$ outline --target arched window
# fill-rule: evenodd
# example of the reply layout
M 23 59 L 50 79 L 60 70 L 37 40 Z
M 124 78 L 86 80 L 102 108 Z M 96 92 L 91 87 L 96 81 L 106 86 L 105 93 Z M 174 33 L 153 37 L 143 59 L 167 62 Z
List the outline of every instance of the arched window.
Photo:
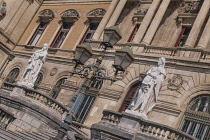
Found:
M 43 74 L 41 73 L 39 73 L 36 80 L 34 84 L 34 89 L 35 89 L 39 86 L 43 79 Z
M 84 85 L 80 88 L 78 89 L 77 94 L 73 99 L 74 104 L 71 109 L 73 113 L 74 117 L 75 115 L 74 121 L 76 121 L 80 123 L 84 123 L 85 119 L 91 108 L 95 100 L 97 95 L 98 95 L 100 89 L 101 89 L 103 82 L 103 80 L 92 79 L 90 83 L 86 82 L 84 82 Z
M 209 140 L 210 138 L 210 95 L 203 95 L 201 96 L 200 96 L 191 101 L 184 115 L 183 120 L 180 126 L 180 129 L 185 132 L 195 137 L 200 140 Z
M 54 86 L 52 92 L 50 96 L 55 99 L 56 99 L 61 90 L 61 88 L 67 78 L 63 78 L 59 80 L 58 80 L 56 84 Z
M 20 71 L 19 68 L 15 68 L 11 70 L 7 76 L 5 80 L 5 82 L 14 83 L 19 74 Z
M 126 96 L 119 110 L 119 112 L 125 111 L 128 107 L 129 109 L 129 106 L 134 99 L 135 98 L 135 94 L 138 94 L 135 92 L 137 92 L 141 84 L 141 82 L 138 82 L 132 86 L 126 95 Z

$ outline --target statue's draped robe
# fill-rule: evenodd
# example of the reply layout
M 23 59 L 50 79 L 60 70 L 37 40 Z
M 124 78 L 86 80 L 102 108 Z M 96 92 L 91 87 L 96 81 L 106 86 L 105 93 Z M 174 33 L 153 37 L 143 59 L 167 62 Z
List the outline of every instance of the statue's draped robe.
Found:
M 47 50 L 42 50 L 44 49 L 40 50 L 39 50 L 34 53 L 31 57 L 24 73 L 22 79 L 22 81 L 28 83 L 28 84 L 33 86 L 35 81 L 36 81 L 38 75 L 40 71 L 42 66 L 45 61 L 47 53 Z
M 159 92 L 162 86 L 162 84 L 166 76 L 166 73 L 164 67 L 158 66 L 160 67 L 154 67 L 150 69 L 147 73 L 147 76 L 143 79 L 141 87 L 138 92 L 138 94 L 134 101 L 134 105 L 132 109 L 132 110 L 137 111 L 139 111 L 145 114 L 145 115 L 156 105 Z

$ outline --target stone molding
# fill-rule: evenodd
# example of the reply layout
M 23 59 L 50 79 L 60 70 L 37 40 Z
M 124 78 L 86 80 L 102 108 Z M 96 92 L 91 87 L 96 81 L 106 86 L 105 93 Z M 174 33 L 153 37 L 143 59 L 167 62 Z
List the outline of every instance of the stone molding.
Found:
M 96 8 L 98 9 L 91 10 L 87 15 L 87 17 L 103 17 L 105 15 L 106 11 L 105 9 L 101 8 Z
M 63 21 L 70 21 L 75 22 L 79 19 L 80 15 L 79 14 L 76 10 L 72 9 L 69 9 L 65 11 L 60 14 L 61 17 Z
M 31 5 L 34 1 L 35 0 L 27 0 Z
M 50 21 L 55 17 L 55 13 L 50 9 L 45 9 L 43 10 L 38 13 L 38 17 L 39 17 L 41 21 L 49 22 Z

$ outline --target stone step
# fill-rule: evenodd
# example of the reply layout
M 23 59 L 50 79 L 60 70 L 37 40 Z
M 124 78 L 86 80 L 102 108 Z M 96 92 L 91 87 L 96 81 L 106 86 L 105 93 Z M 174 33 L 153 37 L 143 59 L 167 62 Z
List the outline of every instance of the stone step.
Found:
M 22 137 L 15 133 L 10 131 L 6 131 L 2 129 L 0 129 L 0 137 L 9 137 L 7 139 L 11 138 L 9 139 L 14 140 L 12 139 L 16 140 L 21 140 L 25 137 Z

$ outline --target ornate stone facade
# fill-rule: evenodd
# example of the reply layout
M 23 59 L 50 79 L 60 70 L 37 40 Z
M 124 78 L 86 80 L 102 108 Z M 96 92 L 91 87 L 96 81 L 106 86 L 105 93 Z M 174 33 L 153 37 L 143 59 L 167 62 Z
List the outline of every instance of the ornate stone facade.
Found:
M 7 76 L 13 77 L 17 81 L 21 78 L 27 65 L 29 57 L 45 43 L 49 44 L 48 56 L 40 72 L 44 75 L 40 84 L 32 93 L 30 98 L 36 101 L 45 102 L 42 98 L 46 99 L 51 99 L 52 95 L 56 94 L 57 98 L 52 100 L 71 108 L 75 101 L 78 97 L 78 93 L 84 91 L 80 87 L 84 79 L 79 76 L 70 76 L 70 71 L 72 71 L 74 66 L 75 47 L 87 39 L 93 49 L 94 56 L 84 64 L 89 65 L 95 63 L 97 56 L 100 55 L 102 45 L 99 44 L 103 38 L 103 31 L 105 27 L 115 25 L 119 27 L 123 38 L 115 45 L 113 49 L 108 49 L 101 66 L 107 70 L 108 76 L 113 76 L 115 72 L 113 68 L 115 50 L 130 46 L 135 56 L 135 61 L 127 68 L 125 72 L 118 75 L 119 80 L 112 83 L 103 79 L 102 86 L 98 89 L 90 88 L 88 94 L 84 94 L 84 98 L 92 99 L 90 104 L 83 102 L 88 108 L 83 120 L 79 122 L 82 131 L 88 134 L 90 139 L 90 129 L 92 125 L 99 122 L 103 116 L 103 110 L 107 109 L 118 112 L 122 106 L 129 106 L 134 94 L 134 86 L 141 84 L 143 79 L 142 75 L 155 66 L 159 57 L 166 57 L 166 65 L 165 67 L 167 75 L 160 91 L 157 103 L 148 115 L 148 119 L 153 122 L 182 130 L 184 121 L 188 119 L 187 113 L 194 113 L 187 108 L 196 98 L 203 100 L 210 95 L 209 81 L 210 75 L 209 69 L 210 51 L 209 33 L 207 29 L 210 27 L 209 16 L 209 8 L 210 0 L 185 0 L 181 1 L 165 0 L 102 0 L 95 1 L 90 0 L 59 0 L 49 0 L 43 2 L 37 12 L 33 8 L 34 16 L 29 12 L 18 11 L 18 6 L 14 7 L 17 14 L 8 13 L 1 22 L 0 26 L 4 31 L 5 35 L 0 38 L 1 44 L 0 56 L 6 58 L 5 51 L 7 54 L 14 53 L 15 58 L 5 66 L 5 69 L 0 79 L 3 90 L 10 90 L 14 87 L 6 81 Z M 24 24 L 27 28 L 21 36 L 23 30 L 19 28 L 22 23 L 17 22 L 15 23 L 10 21 L 22 21 L 22 17 L 28 22 L 33 17 L 28 27 Z M 26 1 L 22 1 L 25 5 L 29 4 L 28 7 L 35 5 L 40 4 L 40 0 L 35 0 L 30 4 Z M 204 110 L 196 113 L 206 122 L 205 117 L 207 113 Z M 61 44 L 59 48 L 52 48 L 51 45 L 56 42 Z M 35 45 L 29 45 L 29 41 L 37 39 Z M 12 70 L 16 68 L 20 69 L 18 75 Z M 66 79 L 64 83 L 58 81 L 62 79 Z M 95 96 L 86 96 L 93 92 Z M 8 4 L 8 10 L 11 9 L 11 4 Z M 3 64 L 7 64 L 7 61 L 0 61 Z M 15 46 L 14 51 L 11 46 Z M 56 91 L 53 89 L 56 85 Z

